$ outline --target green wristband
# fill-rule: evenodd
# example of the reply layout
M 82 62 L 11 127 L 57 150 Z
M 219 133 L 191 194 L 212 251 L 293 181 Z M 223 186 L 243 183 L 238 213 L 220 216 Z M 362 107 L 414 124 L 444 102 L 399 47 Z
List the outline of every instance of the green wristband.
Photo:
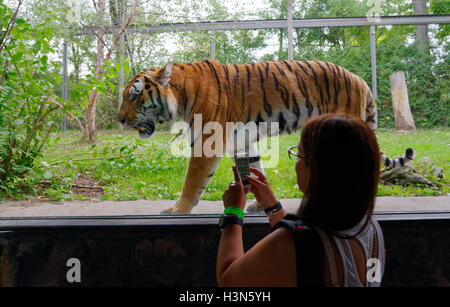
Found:
M 243 221 L 244 217 L 244 212 L 241 208 L 233 207 L 228 207 L 224 209 L 224 214 L 233 214 L 239 216 Z

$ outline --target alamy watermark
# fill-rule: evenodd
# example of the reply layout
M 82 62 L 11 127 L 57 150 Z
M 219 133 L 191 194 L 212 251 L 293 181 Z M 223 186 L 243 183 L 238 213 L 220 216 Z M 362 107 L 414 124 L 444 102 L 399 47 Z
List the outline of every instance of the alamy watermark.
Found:
M 373 283 L 380 283 L 381 281 L 381 261 L 377 258 L 369 258 L 367 261 L 366 265 L 367 269 L 366 278 L 368 282 Z
M 66 18 L 68 22 L 72 23 L 76 23 L 82 21 L 86 18 L 87 6 L 86 2 L 77 0 L 65 0 L 67 1 L 63 2 L 67 8 Z
M 71 258 L 67 260 L 66 265 L 66 266 L 71 268 L 66 272 L 66 278 L 67 282 L 72 283 L 80 283 L 81 281 L 81 263 L 79 259 L 77 258 Z
M 385 5 L 385 0 L 367 0 L 367 5 L 372 8 L 367 11 L 366 16 L 369 22 L 372 22 L 379 23 L 381 19 L 381 17 L 380 17 L 382 12 L 381 7 L 384 3 Z
M 209 122 L 203 123 L 201 114 L 195 114 L 192 127 L 185 122 L 177 122 L 172 125 L 171 130 L 171 134 L 178 134 L 185 137 L 179 137 L 171 144 L 170 149 L 172 154 L 177 157 L 222 157 L 227 154 L 232 156 L 238 153 L 247 153 L 250 157 L 257 156 L 264 158 L 264 168 L 272 168 L 277 166 L 279 161 L 279 122 L 259 122 L 258 125 L 254 122 L 250 122 L 245 124 L 241 122 L 227 122 L 224 126 L 217 122 Z M 259 144 L 255 145 L 256 141 Z

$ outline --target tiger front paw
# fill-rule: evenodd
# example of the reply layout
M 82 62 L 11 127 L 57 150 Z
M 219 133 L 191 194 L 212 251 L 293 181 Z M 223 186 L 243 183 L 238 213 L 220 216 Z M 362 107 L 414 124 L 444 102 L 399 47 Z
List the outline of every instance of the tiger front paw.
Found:
M 185 214 L 189 214 L 190 213 L 193 206 L 192 207 L 183 203 L 181 200 L 178 200 L 175 205 L 162 210 L 160 214 L 163 215 Z
M 175 207 L 171 207 L 164 209 L 159 213 L 162 215 L 166 215 L 179 214 L 176 209 Z

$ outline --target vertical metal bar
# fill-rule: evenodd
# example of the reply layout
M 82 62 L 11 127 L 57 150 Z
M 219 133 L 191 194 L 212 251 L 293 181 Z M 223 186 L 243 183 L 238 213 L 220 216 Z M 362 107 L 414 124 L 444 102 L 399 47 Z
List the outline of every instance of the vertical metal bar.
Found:
M 292 4 L 292 0 L 287 0 L 287 23 L 288 43 L 288 60 L 293 60 L 293 21 Z
M 123 33 L 119 39 L 119 62 L 120 66 L 118 82 L 119 83 L 118 100 L 118 110 L 121 107 L 123 99 L 123 95 L 122 95 L 124 88 L 124 69 L 123 65 L 124 57 L 124 40 Z
M 377 99 L 377 80 L 376 76 L 377 72 L 376 61 L 376 47 L 375 32 L 376 30 L 375 25 L 372 24 L 370 27 L 370 36 L 371 58 L 372 78 L 372 93 L 375 100 Z
M 63 64 L 62 85 L 62 99 L 65 101 L 69 100 L 68 99 L 68 52 L 67 41 L 68 40 L 64 39 L 63 46 Z M 66 119 L 67 117 L 66 113 L 63 113 L 60 130 L 65 131 L 67 127 L 67 123 Z
M 210 54 L 210 58 L 213 60 L 215 60 L 216 56 L 215 51 L 215 32 L 213 31 L 211 31 L 211 39 Z
M 376 27 L 373 23 L 370 26 L 370 37 L 371 57 L 372 79 L 372 93 L 374 100 L 376 113 L 375 120 L 376 124 L 376 128 L 378 128 L 378 124 L 377 103 L 377 77 L 376 56 L 376 39 L 375 35 L 376 31 Z
M 123 101 L 123 95 L 122 95 L 124 88 L 124 69 L 123 65 L 125 49 L 125 33 L 122 33 L 122 34 L 119 39 L 118 54 L 119 52 L 119 63 L 120 67 L 118 85 L 119 89 L 118 96 L 118 108 L 119 110 L 121 106 Z M 119 18 L 122 26 L 125 22 L 125 4 L 123 0 L 119 2 L 120 7 L 119 8 Z

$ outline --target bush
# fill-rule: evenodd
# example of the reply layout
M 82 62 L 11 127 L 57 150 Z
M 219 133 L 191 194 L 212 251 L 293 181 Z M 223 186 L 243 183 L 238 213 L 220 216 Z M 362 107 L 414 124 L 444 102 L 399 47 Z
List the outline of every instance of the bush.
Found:
M 17 192 L 17 187 L 22 185 L 31 186 L 43 178 L 51 178 L 52 174 L 44 165 L 34 166 L 35 160 L 41 153 L 49 135 L 58 125 L 59 120 L 64 109 L 63 102 L 54 95 L 54 84 L 59 82 L 59 64 L 51 61 L 49 56 L 55 51 L 50 47 L 50 41 L 53 36 L 53 31 L 49 25 L 52 20 L 49 16 L 43 23 L 33 26 L 17 16 L 18 9 L 13 11 L 4 4 L 0 2 L 0 20 L 5 33 L 0 41 L 0 183 L 0 195 L 9 195 Z M 23 179 L 32 169 L 35 176 Z

